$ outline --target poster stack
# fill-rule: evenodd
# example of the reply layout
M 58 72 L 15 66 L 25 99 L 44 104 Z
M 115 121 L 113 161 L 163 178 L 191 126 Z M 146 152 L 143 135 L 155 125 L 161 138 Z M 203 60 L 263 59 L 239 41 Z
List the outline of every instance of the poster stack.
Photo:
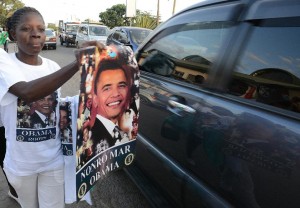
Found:
M 130 47 L 111 45 L 100 51 L 95 47 L 90 47 L 77 51 L 81 61 L 80 68 L 80 83 L 77 120 L 76 149 L 76 179 L 77 201 L 81 200 L 85 195 L 97 182 L 105 177 L 112 172 L 129 165 L 133 162 L 135 155 L 135 146 L 138 128 L 139 108 L 139 80 L 140 74 L 136 60 Z

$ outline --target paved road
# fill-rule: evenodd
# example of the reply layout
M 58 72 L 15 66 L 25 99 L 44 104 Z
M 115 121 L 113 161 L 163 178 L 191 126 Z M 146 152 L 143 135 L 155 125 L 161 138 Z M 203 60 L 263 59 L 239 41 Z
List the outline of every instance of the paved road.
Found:
M 123 170 L 115 172 L 111 174 L 103 180 L 96 185 L 91 192 L 93 206 L 91 206 L 84 201 L 79 203 L 74 203 L 70 205 L 66 205 L 66 208 L 108 208 L 115 208 L 119 207 L 126 208 L 150 208 L 150 206 L 138 189 L 127 176 Z M 67 48 L 63 46 L 58 45 L 56 51 L 52 50 L 46 51 L 42 51 L 41 55 L 56 61 L 60 66 L 63 66 L 75 59 L 73 53 L 76 48 Z M 0 169 L 0 208 L 19 208 L 20 206 L 12 199 L 7 195 L 8 187 L 2 171 Z M 62 97 L 76 95 L 78 91 L 77 91 L 75 86 L 79 83 L 79 76 L 78 72 L 75 76 L 62 86 Z M 11 42 L 9 45 L 9 52 L 14 52 L 14 47 Z

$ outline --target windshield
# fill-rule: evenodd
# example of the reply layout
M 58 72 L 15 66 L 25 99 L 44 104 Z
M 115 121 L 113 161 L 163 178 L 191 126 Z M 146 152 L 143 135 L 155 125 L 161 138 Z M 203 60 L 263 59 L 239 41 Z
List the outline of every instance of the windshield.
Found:
M 99 26 L 89 26 L 89 31 L 90 35 L 97 36 L 108 36 L 108 29 L 107 27 Z
M 51 30 L 50 30 L 45 30 L 46 36 L 50 37 L 55 35 L 54 34 Z
M 79 26 L 80 25 L 66 25 L 66 32 L 72 32 L 76 33 Z
M 150 34 L 151 30 L 147 29 L 130 29 L 129 32 L 131 38 L 134 43 L 138 45 L 142 43 L 146 37 Z

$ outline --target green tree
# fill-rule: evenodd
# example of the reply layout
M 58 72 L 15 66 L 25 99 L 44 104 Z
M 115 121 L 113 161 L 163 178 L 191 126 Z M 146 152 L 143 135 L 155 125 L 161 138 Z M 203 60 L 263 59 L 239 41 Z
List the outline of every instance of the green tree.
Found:
M 0 0 L 0 27 L 4 27 L 6 22 L 7 18 L 12 15 L 14 11 L 23 7 L 24 7 L 24 3 L 22 1 L 18 0 Z
M 125 17 L 126 11 L 126 6 L 123 4 L 119 4 L 115 5 L 110 8 L 106 9 L 106 11 L 104 12 L 99 13 L 99 17 L 101 22 L 103 22 L 103 24 L 111 28 L 115 27 L 116 26 L 121 26 L 128 25 L 129 23 L 129 19 Z
M 148 12 L 137 12 L 137 16 L 132 19 L 132 22 L 133 20 L 132 26 L 141 27 L 151 29 L 155 29 L 155 28 L 157 25 L 157 18 L 152 15 Z
M 50 28 L 54 30 L 55 31 L 57 31 L 58 28 L 57 27 L 54 23 L 48 23 L 47 29 L 48 28 Z

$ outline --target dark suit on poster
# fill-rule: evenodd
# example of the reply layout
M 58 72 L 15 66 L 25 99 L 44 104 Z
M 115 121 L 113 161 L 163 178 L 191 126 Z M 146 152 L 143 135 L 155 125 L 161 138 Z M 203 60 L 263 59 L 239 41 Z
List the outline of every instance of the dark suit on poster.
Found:
M 130 106 L 130 107 L 134 112 L 136 115 L 137 115 L 139 111 L 138 106 L 136 102 L 139 102 L 135 99 L 133 99 L 133 101 Z
M 45 128 L 47 127 L 47 123 L 46 125 L 45 123 L 35 111 L 31 116 L 31 120 L 30 118 L 32 127 L 33 128 L 35 124 L 41 124 L 41 128 Z
M 94 156 L 97 151 L 97 145 L 100 144 L 101 140 L 104 140 L 101 142 L 104 142 L 108 144 L 107 148 L 114 146 L 116 141 L 115 140 L 112 136 L 110 132 L 106 129 L 102 122 L 97 118 L 96 117 L 95 122 L 91 130 L 92 134 L 91 136 L 93 143 L 93 154 Z

